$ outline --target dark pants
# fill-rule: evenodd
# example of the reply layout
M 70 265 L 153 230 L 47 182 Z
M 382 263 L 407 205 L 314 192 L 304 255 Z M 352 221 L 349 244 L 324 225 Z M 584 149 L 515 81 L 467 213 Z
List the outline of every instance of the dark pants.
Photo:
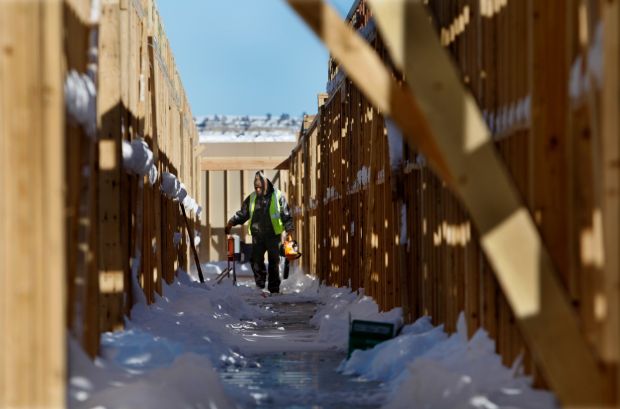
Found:
M 279 252 L 280 236 L 270 236 L 266 237 L 253 237 L 252 260 L 252 268 L 254 275 L 256 285 L 260 288 L 265 288 L 265 284 L 267 277 L 267 271 L 264 260 L 264 253 L 268 252 L 268 289 L 271 293 L 275 293 L 279 292 L 280 283 L 279 270 L 279 265 L 280 259 Z

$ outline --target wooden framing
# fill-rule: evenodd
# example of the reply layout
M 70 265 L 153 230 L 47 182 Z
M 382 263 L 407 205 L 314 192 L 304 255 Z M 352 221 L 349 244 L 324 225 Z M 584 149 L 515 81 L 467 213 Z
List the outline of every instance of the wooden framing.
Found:
M 256 157 L 240 158 L 218 157 L 201 158 L 201 170 L 206 171 L 244 170 L 269 169 L 275 169 L 287 159 L 286 157 Z
M 551 27 L 543 22 L 546 14 L 522 2 L 512 2 L 488 15 L 475 4 L 453 1 L 428 3 L 438 31 L 454 22 L 463 5 L 469 6 L 470 24 L 446 45 L 461 72 L 457 72 L 441 48 L 421 2 L 371 2 L 378 27 L 389 26 L 381 34 L 390 47 L 390 55 L 364 25 L 369 13 L 362 0 L 349 14 L 356 17 L 350 22 L 389 67 L 395 65 L 394 76 L 403 71 L 416 102 L 403 104 L 417 122 L 417 139 L 433 138 L 437 150 L 426 155 L 441 179 L 436 179 L 413 149 L 405 155 L 404 172 L 414 191 L 405 195 L 407 204 L 408 256 L 412 261 L 413 280 L 400 280 L 419 295 L 410 310 L 416 314 L 428 314 L 451 330 L 459 310 L 465 309 L 469 319 L 484 326 L 496 340 L 505 364 L 509 365 L 526 343 L 536 365 L 526 355 L 525 366 L 536 374 L 539 386 L 547 382 L 568 406 L 591 407 L 610 402 L 607 380 L 586 340 L 595 334 L 586 332 L 574 308 L 585 309 L 597 294 L 579 288 L 583 273 L 568 255 L 578 236 L 573 199 L 572 140 L 557 140 L 569 127 L 566 84 L 569 57 L 565 49 L 571 24 L 558 24 L 557 40 L 536 41 L 533 12 L 537 13 L 543 31 Z M 326 188 L 348 185 L 359 168 L 356 149 L 346 142 L 363 135 L 362 152 L 375 142 L 370 133 L 374 126 L 360 128 L 350 125 L 366 117 L 355 113 L 355 92 L 339 79 L 337 64 L 329 62 L 330 95 L 316 117 L 319 139 L 313 149 L 308 133 L 291 156 L 291 184 L 300 183 L 303 166 L 292 165 L 310 149 L 321 151 L 318 172 L 321 185 L 315 197 L 295 196 L 295 204 L 303 202 L 301 228 L 307 230 L 311 215 L 317 214 L 317 250 L 329 257 L 315 266 L 318 277 L 339 285 L 354 282 L 360 268 L 366 269 L 366 280 L 357 283 L 388 309 L 399 296 L 394 281 L 400 269 L 381 262 L 381 255 L 390 253 L 396 209 L 383 206 L 399 197 L 398 191 L 387 195 L 381 183 L 399 176 L 374 159 L 382 151 L 374 147 L 365 163 L 376 186 L 363 189 L 366 215 L 385 222 L 385 228 L 348 210 L 355 193 L 339 190 L 335 198 Z M 350 77 L 382 114 L 373 123 L 382 127 L 383 115 L 390 115 L 406 133 L 414 127 L 392 113 L 389 103 L 394 86 L 388 81 L 370 81 L 372 72 L 377 79 L 386 77 L 357 37 L 320 2 L 288 1 L 322 39 Z M 564 73 L 548 81 L 528 81 L 529 70 L 514 69 L 545 61 L 533 53 L 531 38 L 541 50 L 551 46 L 560 57 L 538 69 L 537 76 L 553 75 L 555 64 Z M 539 192 L 528 205 L 559 208 L 558 218 L 541 217 L 542 239 L 528 210 L 520 198 L 533 191 Z M 364 244 L 359 253 L 354 244 L 345 244 L 343 251 L 334 251 L 342 243 L 341 226 L 349 243 L 354 243 L 347 220 L 364 221 Z M 555 142 L 559 157 L 545 169 L 531 166 L 534 157 L 544 155 Z M 563 4 L 537 4 L 557 20 L 569 12 L 550 12 Z M 339 254 L 361 254 L 365 265 L 357 268 Z M 470 211 L 465 212 L 445 189 L 446 181 Z M 466 237 L 463 249 L 446 245 L 456 238 Z M 533 126 L 545 139 L 527 142 Z M 617 292 L 612 273 L 604 289 Z M 563 100 L 553 108 L 543 100 L 551 98 Z M 544 186 L 555 183 L 553 193 L 544 193 Z M 548 174 L 536 181 L 532 176 L 542 170 Z M 350 150 L 344 155 L 338 148 L 343 142 Z M 331 164 L 342 163 L 341 169 L 330 170 Z M 464 91 L 463 84 L 473 92 L 474 98 Z M 416 148 L 428 152 L 418 141 Z M 337 229 L 321 228 L 324 223 Z M 608 338 L 617 342 L 617 333 Z M 443 161 L 448 168 L 436 167 Z M 421 200 L 414 208 L 412 199 Z M 308 203 L 319 203 L 309 210 Z M 618 245 L 607 238 L 606 244 Z
M 162 278 L 174 279 L 177 267 L 189 269 L 187 237 L 178 248 L 172 246 L 173 234 L 184 230 L 178 204 L 162 196 L 157 182 L 153 187 L 122 169 L 121 144 L 142 136 L 153 151 L 158 170 L 175 173 L 195 199 L 200 202 L 197 131 L 191 120 L 192 115 L 153 0 L 106 0 L 97 2 L 69 0 L 1 1 L 0 12 L 0 186 L 3 192 L 0 203 L 0 279 L 3 285 L 0 306 L 0 328 L 5 335 L 0 342 L 0 407 L 62 408 L 66 402 L 66 356 L 67 334 L 76 340 L 92 358 L 98 353 L 101 331 L 120 329 L 134 301 L 132 290 L 144 291 L 148 303 L 154 301 L 156 292 L 162 293 Z M 65 80 L 70 69 L 93 80 L 97 93 L 96 118 L 87 118 L 89 123 L 79 125 L 65 106 Z M 188 214 L 188 230 L 201 228 L 195 212 Z M 129 265 L 137 267 L 139 288 L 130 284 Z M 82 125 L 96 127 L 98 136 L 84 130 Z M 101 11 L 99 21 L 91 21 L 97 11 Z M 92 58 L 92 48 L 98 48 L 97 59 Z
M 65 406 L 66 394 L 65 278 L 66 258 L 64 248 L 64 164 L 63 43 L 63 4 L 59 1 L 0 2 L 0 165 L 1 169 L 0 184 L 0 275 L 2 295 L 0 301 L 0 327 L 4 336 L 0 342 L 0 407 L 37 407 L 60 408 Z
M 423 6 L 410 2 L 391 2 L 389 7 L 371 2 L 379 25 L 397 65 L 403 68 L 438 142 L 457 181 L 454 187 L 467 207 L 481 234 L 482 246 L 510 303 L 531 350 L 553 388 L 566 405 L 595 405 L 603 403 L 605 399 L 603 379 L 578 327 L 577 321 L 563 291 L 556 278 L 553 266 L 526 208 L 522 205 L 514 187 L 497 158 L 487 129 L 473 100 L 463 89 L 447 56 L 441 48 L 430 25 Z M 569 356 L 574 365 L 572 371 L 565 365 Z M 412 62 L 424 60 L 429 64 L 422 66 Z
M 119 0 L 104 0 L 102 5 L 99 46 L 99 82 L 107 85 L 100 88 L 97 100 L 99 136 L 99 250 L 99 323 L 101 332 L 122 328 L 125 307 L 123 294 L 126 290 L 127 264 L 125 263 L 121 227 L 124 223 L 121 211 L 121 179 L 122 165 L 121 161 L 122 125 L 123 108 L 122 103 L 122 81 L 121 52 L 122 47 L 121 29 L 121 13 Z
M 152 0 L 107 0 L 102 3 L 101 19 L 96 27 L 85 21 L 86 30 L 68 19 L 65 49 L 69 67 L 82 73 L 86 68 L 88 26 L 98 30 L 98 118 L 99 137 L 96 141 L 85 137 L 79 127 L 69 126 L 65 150 L 71 154 L 67 164 L 68 206 L 67 226 L 68 238 L 66 244 L 69 261 L 67 286 L 69 294 L 68 305 L 71 332 L 93 358 L 98 352 L 100 331 L 121 328 L 138 294 L 135 282 L 141 288 L 147 302 L 154 302 L 156 293 L 162 294 L 162 280 L 173 281 L 178 268 L 189 269 L 193 263 L 189 259 L 189 246 L 186 233 L 178 246 L 173 242 L 174 233 L 185 233 L 185 225 L 178 204 L 161 194 L 159 180 L 152 187 L 147 179 L 128 173 L 122 168 L 121 144 L 142 137 L 152 151 L 159 175 L 164 171 L 173 173 L 185 184 L 189 194 L 200 202 L 202 195 L 198 190 L 198 169 L 197 129 L 191 125 L 191 114 L 155 4 Z M 85 10 L 68 1 L 65 7 L 80 20 L 84 16 Z M 188 215 L 189 232 L 201 228 L 194 212 Z

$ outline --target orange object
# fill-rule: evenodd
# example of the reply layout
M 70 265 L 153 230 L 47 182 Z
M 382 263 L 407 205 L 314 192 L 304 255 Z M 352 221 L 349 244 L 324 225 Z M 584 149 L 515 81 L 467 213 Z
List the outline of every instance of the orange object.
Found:
M 286 259 L 291 261 L 294 260 L 298 259 L 302 255 L 299 251 L 298 243 L 294 240 L 290 240 L 292 241 L 286 241 L 284 244 L 284 255 Z
M 231 236 L 229 236 L 227 242 L 228 251 L 227 252 L 227 256 L 229 261 L 233 261 L 234 259 L 234 252 L 235 248 L 234 243 L 235 245 L 234 238 Z

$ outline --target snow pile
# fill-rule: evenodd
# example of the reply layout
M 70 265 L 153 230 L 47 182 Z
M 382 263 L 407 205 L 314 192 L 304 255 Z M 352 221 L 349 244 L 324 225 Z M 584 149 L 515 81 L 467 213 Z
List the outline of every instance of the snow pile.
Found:
M 157 167 L 154 162 L 154 157 L 153 153 L 149 148 L 146 142 L 141 138 L 136 138 L 130 142 L 123 141 L 122 147 L 123 167 L 127 172 L 136 174 L 140 176 L 148 175 L 150 184 L 153 185 L 156 183 L 158 176 L 158 172 Z
M 220 408 L 231 408 L 235 407 L 226 395 L 216 372 L 207 358 L 193 354 L 187 354 L 174 359 L 170 366 L 157 368 L 142 376 L 121 369 L 112 365 L 103 358 L 97 358 L 94 363 L 86 356 L 77 343 L 69 336 L 70 375 L 68 385 L 69 408 L 87 408 L 104 407 L 108 409 L 118 409 L 132 407 L 147 407 L 155 409 L 166 409 L 174 407 L 201 408 L 205 403 Z
M 356 178 L 352 185 L 349 189 L 349 194 L 358 192 L 366 188 L 370 178 L 370 170 L 367 166 L 363 166 L 360 170 L 357 171 Z
M 341 364 L 339 370 L 348 375 L 361 375 L 367 379 L 389 381 L 393 380 L 402 374 L 411 362 L 448 338 L 441 325 L 434 328 L 430 322 L 430 317 L 422 317 L 413 324 L 404 327 L 401 335 L 392 340 L 378 344 L 375 348 L 368 350 L 355 350 L 349 359 Z
M 228 261 L 221 261 L 217 262 L 212 262 L 201 264 L 201 267 L 207 281 L 213 279 L 228 267 Z M 235 269 L 237 277 L 253 277 L 253 274 L 250 263 L 246 263 L 236 262 Z M 197 273 L 195 269 L 193 269 L 190 274 L 192 277 L 192 279 L 198 280 Z M 229 266 L 232 268 L 232 261 Z
M 93 140 L 97 137 L 97 126 L 96 122 L 97 118 L 96 107 L 97 93 L 98 53 L 98 31 L 101 8 L 100 0 L 92 0 L 90 8 L 90 24 L 88 48 L 88 60 L 86 73 L 80 73 L 73 69 L 68 72 L 65 81 L 64 87 L 65 103 L 69 121 L 80 125 L 84 130 L 86 135 Z
M 188 354 L 178 358 L 172 366 L 155 370 L 142 378 L 115 388 L 108 388 L 94 394 L 83 407 L 88 408 L 104 408 L 109 409 L 120 408 L 160 408 L 164 409 L 175 408 L 202 408 L 206 407 L 229 408 L 236 407 L 225 393 L 218 375 L 213 369 L 208 359 L 194 354 Z
M 92 76 L 85 73 L 79 73 L 73 69 L 69 71 L 65 80 L 64 89 L 66 110 L 70 120 L 82 126 L 89 137 L 95 138 L 96 134 L 96 123 L 97 117 L 96 108 L 97 90 Z
M 167 172 L 163 172 L 162 175 L 161 190 L 163 194 L 169 198 L 179 202 L 182 204 L 186 212 L 194 211 L 198 217 L 203 209 L 199 206 L 195 199 L 189 195 L 184 184 L 180 182 L 174 174 Z
M 253 319 L 264 314 L 261 310 L 246 303 L 241 297 L 233 295 L 229 288 L 223 286 L 221 291 L 208 291 L 208 287 L 194 282 L 183 272 L 179 270 L 178 281 L 169 286 L 163 283 L 165 297 L 157 297 L 155 304 L 148 306 L 141 302 L 134 306 L 124 331 L 103 334 L 101 344 L 101 356 L 92 363 L 74 342 L 70 342 L 70 364 L 69 397 L 70 407 L 80 408 L 105 407 L 109 409 L 132 407 L 169 408 L 173 407 L 196 408 L 208 407 L 229 408 L 234 407 L 225 394 L 213 364 L 240 367 L 254 364 L 238 352 L 240 340 L 232 328 L 242 319 Z
M 325 296 L 325 287 L 321 286 L 316 277 L 305 274 L 299 268 L 291 274 L 288 279 L 282 280 L 281 285 L 281 292 L 285 294 L 292 294 L 297 295 L 296 299 L 303 299 L 298 296 L 302 296 L 304 300 L 315 299 L 319 299 Z
M 471 339 L 467 340 L 467 330 L 464 315 L 460 315 L 457 327 L 457 332 L 448 337 L 442 326 L 432 327 L 429 316 L 421 318 L 413 324 L 404 327 L 400 336 L 380 344 L 371 350 L 354 351 L 350 359 L 342 363 L 339 369 L 346 374 L 356 374 L 368 379 L 390 382 L 394 392 L 391 400 L 385 407 L 391 409 L 409 408 L 413 407 L 430 409 L 455 408 L 558 408 L 558 403 L 549 391 L 535 390 L 531 387 L 531 379 L 521 374 L 519 361 L 510 369 L 502 365 L 500 356 L 495 353 L 495 345 L 484 329 L 479 329 Z
M 161 191 L 168 197 L 173 199 L 177 197 L 181 189 L 181 182 L 177 179 L 175 175 L 168 172 L 163 172 L 162 174 Z
M 238 142 L 289 142 L 293 143 L 297 141 L 297 137 L 303 121 L 302 117 L 292 117 L 286 113 L 279 116 L 273 116 L 269 114 L 264 116 L 211 115 L 196 118 L 195 122 L 198 129 L 201 143 Z
M 324 204 L 326 204 L 334 200 L 336 200 L 340 198 L 340 194 L 339 193 L 335 188 L 336 187 L 327 187 L 325 193 L 325 195 L 323 199 Z

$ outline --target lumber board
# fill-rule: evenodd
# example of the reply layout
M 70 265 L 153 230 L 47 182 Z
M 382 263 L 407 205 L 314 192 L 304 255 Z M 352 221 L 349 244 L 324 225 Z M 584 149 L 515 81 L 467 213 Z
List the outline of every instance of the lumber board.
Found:
M 99 149 L 99 221 L 98 225 L 99 239 L 99 297 L 100 330 L 104 331 L 122 328 L 124 311 L 123 294 L 126 290 L 125 281 L 126 276 L 121 223 L 123 216 L 121 205 L 121 119 L 123 113 L 121 95 L 121 42 L 120 21 L 121 15 L 118 0 L 103 0 L 102 8 L 99 39 L 99 82 L 107 85 L 101 88 L 97 95 L 97 108 L 98 126 L 100 130 Z
M 6 1 L 0 3 L 0 185 L 2 192 L 0 204 L 0 325 L 3 335 L 0 341 L 0 407 L 38 407 L 61 408 L 66 405 L 66 275 L 64 199 L 65 129 L 64 115 L 63 6 L 61 1 Z
M 279 168 L 279 165 L 286 161 L 287 157 L 261 157 L 241 158 L 219 157 L 212 157 L 204 158 L 204 157 L 200 159 L 201 171 L 214 171 L 241 170 L 274 169 Z
M 532 91 L 532 127 L 529 135 L 530 161 L 531 171 L 529 189 L 530 206 L 547 248 L 565 287 L 571 292 L 569 248 L 571 230 L 570 215 L 568 211 L 569 197 L 568 177 L 570 163 L 568 155 L 570 146 L 567 135 L 568 93 L 568 67 L 566 18 L 558 19 L 558 15 L 567 16 L 566 1 L 532 1 L 531 36 L 531 67 L 530 71 Z
M 604 320 L 602 357 L 606 363 L 618 370 L 619 366 L 620 320 L 620 285 L 619 281 L 620 257 L 619 251 L 620 241 L 619 233 L 620 229 L 620 145 L 619 141 L 620 127 L 620 120 L 618 116 L 620 109 L 620 6 L 618 1 L 602 3 L 603 45 L 603 68 L 602 109 L 601 139 L 602 151 L 602 202 L 604 233 L 604 251 L 605 259 L 604 272 L 606 308 L 607 313 Z M 620 394 L 620 384 L 616 384 L 616 394 Z M 619 376 L 616 382 L 620 382 Z

